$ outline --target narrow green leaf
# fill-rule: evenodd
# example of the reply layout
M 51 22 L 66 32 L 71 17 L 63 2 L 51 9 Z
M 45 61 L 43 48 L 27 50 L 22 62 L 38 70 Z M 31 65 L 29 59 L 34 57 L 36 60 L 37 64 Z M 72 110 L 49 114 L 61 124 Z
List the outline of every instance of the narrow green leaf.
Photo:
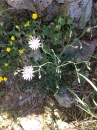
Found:
M 88 81 L 95 90 L 96 91 L 97 91 L 97 87 L 87 78 L 83 75 L 79 73 L 77 73 L 85 79 L 87 80 L 85 81 Z

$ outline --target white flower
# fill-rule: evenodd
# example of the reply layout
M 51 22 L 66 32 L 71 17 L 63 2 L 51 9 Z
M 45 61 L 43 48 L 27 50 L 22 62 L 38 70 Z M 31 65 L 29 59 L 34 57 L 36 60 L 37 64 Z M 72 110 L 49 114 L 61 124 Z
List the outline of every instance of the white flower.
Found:
M 30 80 L 28 81 L 32 80 L 33 76 L 34 78 L 33 72 L 34 74 L 33 67 L 31 66 L 27 66 L 23 67 L 23 68 L 22 72 L 23 70 L 22 75 L 23 73 L 22 77 L 25 79 L 23 80 Z
M 92 31 L 92 27 L 90 27 L 85 31 L 90 32 Z
M 35 36 L 31 38 L 28 43 L 30 48 L 33 50 L 37 50 L 40 46 L 41 45 L 40 40 L 36 37 Z

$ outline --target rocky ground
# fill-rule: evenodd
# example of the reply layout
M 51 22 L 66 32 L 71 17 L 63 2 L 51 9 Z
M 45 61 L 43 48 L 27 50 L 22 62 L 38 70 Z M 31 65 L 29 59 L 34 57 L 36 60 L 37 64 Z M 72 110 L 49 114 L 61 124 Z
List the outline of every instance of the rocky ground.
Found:
M 94 119 L 90 117 L 90 116 L 73 104 L 71 108 L 66 108 L 60 107 L 51 93 L 48 94 L 40 92 L 37 85 L 30 89 L 24 89 L 23 86 L 20 88 L 18 86 L 20 82 L 14 82 L 11 86 L 8 84 L 0 84 L 0 130 L 83 130 L 96 130 L 97 126 L 97 120 Z M 86 98 L 86 100 L 91 106 L 91 104 L 88 99 L 89 98 L 88 96 L 91 96 L 92 92 L 92 89 L 90 85 L 88 84 L 84 84 L 87 86 L 89 93 L 89 94 Z M 96 112 L 97 109 L 95 108 L 91 108 Z M 81 93 L 80 90 L 79 88 L 79 92 Z M 95 79 L 95 75 L 94 78 L 92 77 L 94 79 Z M 15 80 L 18 81 L 18 80 L 19 79 Z M 86 94 L 84 93 L 83 93 L 84 95 Z

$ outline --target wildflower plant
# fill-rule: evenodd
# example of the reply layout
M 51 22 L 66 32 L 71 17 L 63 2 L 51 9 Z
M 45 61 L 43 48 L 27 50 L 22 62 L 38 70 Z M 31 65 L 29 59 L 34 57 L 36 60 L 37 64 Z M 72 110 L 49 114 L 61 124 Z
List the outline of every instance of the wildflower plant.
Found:
M 72 33 L 73 29 L 73 26 L 71 25 L 72 19 L 68 16 L 65 17 L 60 15 L 60 16 L 54 19 L 53 22 L 49 23 L 47 21 L 45 18 L 39 18 L 37 13 L 34 13 L 30 15 L 29 19 L 23 18 L 22 17 L 17 20 L 10 16 L 9 19 L 9 23 L 7 27 L 7 29 L 2 28 L 2 34 L 1 32 L 2 40 L 0 58 L 1 62 L 0 63 L 0 71 L 1 75 L 8 76 L 10 72 L 11 73 L 15 73 L 19 67 L 19 70 L 21 70 L 22 78 L 29 81 L 34 80 L 35 77 L 37 77 L 37 81 L 40 86 L 45 86 L 47 87 L 54 92 L 59 88 L 63 86 L 64 86 L 66 79 L 67 75 L 66 74 L 69 70 L 67 66 L 67 65 L 71 64 L 73 67 L 72 71 L 76 71 L 71 58 L 70 55 L 66 55 L 64 54 L 66 46 L 67 48 L 70 43 L 72 43 L 72 38 L 76 34 Z M 37 55 L 39 55 L 39 60 L 35 60 L 35 55 L 37 52 L 41 52 Z
M 0 57 L 0 67 L 0 71 L 1 75 L 8 76 L 10 72 L 11 73 L 15 73 L 16 70 L 17 72 L 17 68 L 21 69 L 22 75 L 22 77 L 26 80 L 30 81 L 34 79 L 36 72 L 36 76 L 38 76 L 39 82 L 40 83 L 42 83 L 42 79 L 45 79 L 45 83 L 48 84 L 49 80 L 52 82 L 52 90 L 56 88 L 54 84 L 56 80 L 56 84 L 57 84 L 57 80 L 60 81 L 61 74 L 61 70 L 59 66 L 62 62 L 66 62 L 60 57 L 59 56 L 59 52 L 57 52 L 57 46 L 61 47 L 59 48 L 64 48 L 65 46 L 65 42 L 70 41 L 70 37 L 68 36 L 72 30 L 71 22 L 72 22 L 70 17 L 67 17 L 67 21 L 62 17 L 61 16 L 55 19 L 54 22 L 47 25 L 47 22 L 45 18 L 40 19 L 38 14 L 34 13 L 30 15 L 29 19 L 23 18 L 19 18 L 18 21 L 13 17 L 9 16 L 9 22 L 7 26 L 7 30 L 6 28 L 2 28 L 1 32 L 2 41 L 0 46 L 1 50 Z M 39 61 L 35 60 L 34 56 L 35 54 L 39 49 L 40 51 L 40 59 Z M 67 63 L 67 59 L 64 58 L 66 61 Z

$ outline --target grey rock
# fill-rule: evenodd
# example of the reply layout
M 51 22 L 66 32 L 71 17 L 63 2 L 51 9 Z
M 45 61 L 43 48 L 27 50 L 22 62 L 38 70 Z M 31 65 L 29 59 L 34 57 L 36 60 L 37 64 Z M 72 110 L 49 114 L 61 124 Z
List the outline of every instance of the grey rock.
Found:
M 95 50 L 96 46 L 97 48 L 97 43 L 94 43 L 90 44 L 86 42 L 82 41 L 77 41 L 79 42 L 76 42 L 71 46 L 66 49 L 65 54 L 69 53 L 70 54 L 72 55 L 74 60 L 78 62 L 86 61 L 90 61 L 91 57 L 91 56 Z
M 30 119 L 26 117 L 21 118 L 20 123 L 23 129 L 26 130 L 43 130 L 43 126 L 42 119 L 36 115 L 37 116 L 33 116 L 34 119 Z M 29 118 L 29 115 L 28 116 Z
M 23 8 L 24 9 L 33 10 L 31 6 L 33 4 L 34 7 L 35 5 L 36 10 L 42 11 L 43 10 L 49 5 L 51 4 L 53 0 L 6 0 L 8 4 L 15 8 L 19 9 Z
M 28 7 L 26 6 L 30 4 L 29 0 L 28 1 L 29 4 L 26 5 L 24 1 L 25 0 L 6 0 L 9 5 L 17 9 L 22 9 L 20 8 L 27 9 L 31 10 L 31 7 L 26 8 Z
M 34 57 L 35 61 L 39 61 L 40 60 L 40 56 L 41 54 L 40 49 L 38 49 L 34 51 Z
M 72 0 L 74 1 L 68 0 L 68 7 L 67 12 L 71 17 L 73 20 L 73 25 L 76 27 L 78 27 L 82 29 L 84 28 L 86 24 L 89 20 L 91 16 L 92 12 L 92 7 L 93 1 L 91 0 Z
M 63 88 L 61 88 L 58 93 L 55 94 L 55 98 L 59 104 L 61 106 L 66 108 L 70 108 L 75 101 L 73 97 L 74 96 L 71 96 L 69 91 L 67 89 Z

